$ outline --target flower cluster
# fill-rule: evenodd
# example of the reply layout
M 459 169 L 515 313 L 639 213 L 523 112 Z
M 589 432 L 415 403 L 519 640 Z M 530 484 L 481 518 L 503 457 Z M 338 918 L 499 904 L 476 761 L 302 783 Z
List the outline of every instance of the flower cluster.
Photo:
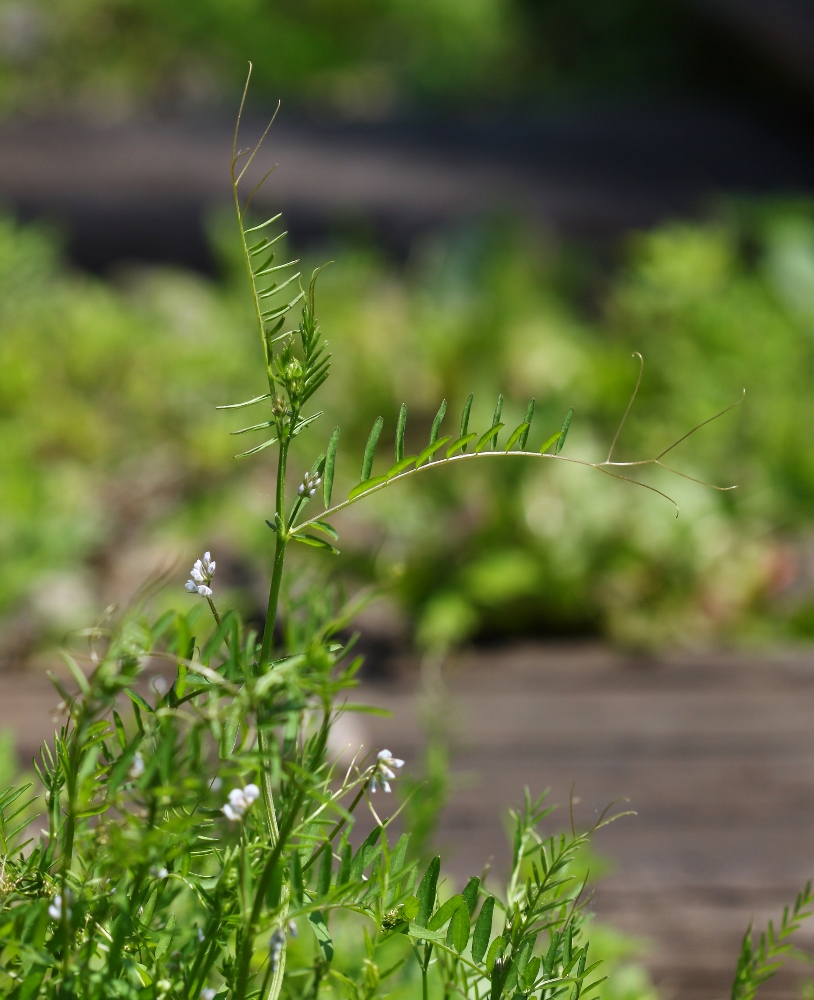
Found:
M 315 495 L 317 489 L 321 482 L 321 477 L 317 475 L 306 472 L 303 478 L 303 481 L 298 488 L 298 495 L 309 499 Z
M 198 559 L 194 565 L 190 572 L 190 578 L 184 586 L 191 593 L 197 593 L 203 597 L 209 597 L 213 594 L 211 588 L 208 586 L 214 575 L 216 567 L 216 562 L 211 559 L 211 555 L 208 551 L 204 553 L 203 559 Z
M 401 768 L 405 762 L 399 758 L 394 758 L 389 750 L 385 749 L 378 753 L 376 762 L 370 784 L 370 790 L 375 793 L 379 784 L 386 793 L 391 793 L 391 787 L 389 781 L 395 779 L 396 775 L 392 768 Z
M 256 784 L 251 783 L 242 788 L 235 788 L 228 794 L 228 802 L 221 808 L 224 814 L 231 822 L 240 822 L 253 803 L 260 795 L 260 790 Z

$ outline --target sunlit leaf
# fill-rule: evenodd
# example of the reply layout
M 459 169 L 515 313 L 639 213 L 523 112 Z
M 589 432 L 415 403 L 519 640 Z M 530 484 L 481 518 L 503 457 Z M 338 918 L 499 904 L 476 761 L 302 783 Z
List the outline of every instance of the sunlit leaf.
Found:
M 446 458 L 449 459 L 457 452 L 465 453 L 467 449 L 467 445 L 479 436 L 476 432 L 472 432 L 460 437 L 449 446 L 446 451 Z
M 528 433 L 529 427 L 529 423 L 525 422 L 521 424 L 513 431 L 508 440 L 505 447 L 505 451 L 509 452 L 513 447 L 524 435 Z
M 415 467 L 418 468 L 431 458 L 438 451 L 445 446 L 450 439 L 449 435 L 436 440 L 427 446 L 419 455 L 415 461 Z
M 486 448 L 490 441 L 495 442 L 500 431 L 505 426 L 501 423 L 497 423 L 481 436 L 475 448 L 475 453 L 479 454 Z
M 551 446 L 555 444 L 559 439 L 561 435 L 561 431 L 557 431 L 548 438 L 541 447 L 540 452 L 541 454 L 545 454 Z
M 387 472 L 385 478 L 391 479 L 403 472 L 414 465 L 418 456 L 412 455 L 410 456 L 406 456 L 394 464 Z
M 370 490 L 388 481 L 388 474 L 368 479 L 360 483 L 350 491 L 348 499 L 353 500 Z

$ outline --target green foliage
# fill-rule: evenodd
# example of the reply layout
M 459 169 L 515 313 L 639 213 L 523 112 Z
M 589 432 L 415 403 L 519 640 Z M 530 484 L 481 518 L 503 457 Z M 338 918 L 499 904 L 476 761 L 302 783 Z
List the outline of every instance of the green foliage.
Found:
M 790 939 L 806 919 L 814 915 L 814 896 L 810 881 L 798 895 L 793 906 L 784 908 L 779 928 L 775 928 L 774 923 L 769 921 L 767 930 L 761 933 L 757 945 L 755 945 L 751 925 L 744 935 L 731 992 L 731 1000 L 752 1000 L 760 986 L 777 972 L 782 964 L 782 958 L 791 951 Z
M 289 503 L 288 457 L 292 444 L 319 415 L 302 411 L 327 376 L 330 359 L 315 316 L 315 271 L 308 288 L 268 310 L 263 304 L 289 283 L 271 279 L 274 238 L 246 239 L 275 221 L 247 227 L 238 161 L 259 151 L 237 152 L 237 129 L 231 162 L 235 204 L 268 390 L 236 407 L 268 405 L 268 419 L 244 429 L 272 434 L 253 454 L 275 447 L 277 462 L 271 581 L 262 636 L 245 626 L 235 610 L 220 614 L 212 590 L 217 565 L 208 551 L 193 567 L 186 589 L 197 604 L 187 613 L 168 611 L 154 619 L 142 608 L 83 631 L 90 650 L 63 653 L 69 681 L 54 677 L 68 718 L 34 763 L 41 790 L 32 796 L 29 783 L 0 790 L 0 989 L 8 1000 L 123 997 L 176 1000 L 214 996 L 243 1000 L 320 994 L 322 987 L 373 1000 L 413 954 L 426 998 L 430 978 L 467 996 L 501 999 L 538 991 L 542 1000 L 588 996 L 599 984 L 583 932 L 582 889 L 574 864 L 593 831 L 544 837 L 537 829 L 551 810 L 529 796 L 514 820 L 512 871 L 505 896 L 499 897 L 475 878 L 448 899 L 437 856 L 418 881 L 407 835 L 390 839 L 391 818 L 381 819 L 370 798 L 379 787 L 385 795 L 403 763 L 384 749 L 371 761 L 355 758 L 343 774 L 327 748 L 337 714 L 359 708 L 346 702 L 361 663 L 339 639 L 354 611 L 334 604 L 324 587 L 307 588 L 287 609 L 280 639 L 276 634 L 287 546 L 294 539 L 335 551 L 303 528 L 313 525 L 336 540 L 337 532 L 326 519 L 376 489 L 369 478 L 382 420 L 377 420 L 365 451 L 362 494 L 305 521 L 303 515 L 336 452 L 336 441 L 314 460 Z M 361 970 L 343 962 L 331 930 L 344 919 L 355 925 L 366 950 Z M 508 455 L 477 450 L 433 461 L 434 451 L 383 485 L 438 464 Z M 289 939 L 308 926 L 315 942 L 306 962 L 288 954 Z M 368 804 L 374 827 L 355 849 L 351 842 L 357 809 Z M 32 838 L 30 807 L 43 808 L 48 827 Z M 431 447 L 439 446 L 443 404 L 431 429 Z M 297 327 L 280 332 L 295 305 L 301 308 Z M 159 666 L 168 674 L 145 686 L 145 673 Z M 380 963 L 390 950 L 398 955 L 388 966 Z
M 470 466 L 460 474 L 407 476 L 370 506 L 368 524 L 343 542 L 342 565 L 362 578 L 383 579 L 393 563 L 403 567 L 396 593 L 424 633 L 448 645 L 480 631 L 598 631 L 634 646 L 745 635 L 808 634 L 814 614 L 806 567 L 807 523 L 814 487 L 806 436 L 809 379 L 813 376 L 810 276 L 814 271 L 814 227 L 806 206 L 779 206 L 700 226 L 669 227 L 637 238 L 601 300 L 598 322 L 586 322 L 572 303 L 591 285 L 566 271 L 567 256 L 548 256 L 516 233 L 493 229 L 417 250 L 409 269 L 400 273 L 369 253 L 347 249 L 319 279 L 322 310 L 346 361 L 320 389 L 326 458 L 322 487 L 327 506 L 356 487 L 366 440 L 378 415 L 384 418 L 372 478 L 401 476 L 426 447 L 440 399 L 463 408 L 462 422 L 442 425 L 454 438 L 426 459 L 432 470 L 448 456 L 471 455 L 490 424 L 501 383 L 524 403 L 506 402 L 496 452 L 502 452 L 536 400 L 524 450 L 555 452 L 569 405 L 577 410 L 562 456 L 602 461 L 599 440 L 611 440 L 636 374 L 627 354 L 640 349 L 647 359 L 638 405 L 649 414 L 644 423 L 633 410 L 616 447 L 619 459 L 656 454 L 682 430 L 751 389 L 739 411 L 675 451 L 674 466 L 695 476 L 741 486 L 725 495 L 657 477 L 647 480 L 679 500 L 685 515 L 672 522 L 652 496 L 608 481 L 602 490 L 585 490 L 582 470 L 528 460 Z M 275 434 L 268 421 L 239 420 L 241 411 L 214 413 L 211 403 L 253 397 L 250 408 L 268 405 L 268 387 L 255 381 L 251 349 L 239 332 L 251 313 L 231 242 L 216 238 L 232 275 L 218 285 L 169 271 L 135 273 L 116 287 L 67 272 L 45 232 L 4 222 L 0 227 L 0 445 L 0 534 L 4 556 L 0 612 L 25 599 L 37 625 L 61 634 L 109 599 L 146 551 L 181 551 L 265 495 L 263 467 L 249 457 L 233 463 L 224 425 L 243 431 L 239 440 L 264 446 Z M 241 515 L 226 544 L 245 575 L 258 573 L 266 532 L 262 519 Z M 297 438 L 295 460 L 310 469 L 314 456 L 300 452 Z M 384 531 L 388 539 L 381 560 L 372 556 Z M 259 295 L 280 278 L 260 276 Z M 341 422 L 343 446 L 327 430 Z
M 628 409 L 604 459 L 592 461 L 560 454 L 574 412 L 569 407 L 553 455 L 524 449 L 536 405 L 533 401 L 501 450 L 497 445 L 505 421 L 502 394 L 485 431 L 469 431 L 472 394 L 465 403 L 459 441 L 440 435 L 446 400 L 431 423 L 430 443 L 405 466 L 406 409 L 402 407 L 396 431 L 396 472 L 372 476 L 383 418 L 378 416 L 364 452 L 361 483 L 346 500 L 329 507 L 340 436 L 336 428 L 289 497 L 295 444 L 321 414 L 303 411 L 328 377 L 330 358 L 315 313 L 316 270 L 307 286 L 265 307 L 292 282 L 273 263 L 277 237 L 252 238 L 277 220 L 248 226 L 237 165 L 260 150 L 237 151 L 237 129 L 231 158 L 235 206 L 263 364 L 263 392 L 229 408 L 265 406 L 268 418 L 237 432 L 272 435 L 239 457 L 276 455 L 273 517 L 266 518 L 273 550 L 267 612 L 260 636 L 234 610 L 221 614 L 211 554 L 196 562 L 186 585 L 192 610 L 154 615 L 145 603 L 123 615 L 111 611 L 82 637 L 88 646 L 64 651 L 66 679 L 54 678 L 67 719 L 36 760 L 37 792 L 27 783 L 0 788 L 0 991 L 9 1000 L 122 997 L 143 1000 L 244 1000 L 342 996 L 367 1000 L 434 989 L 480 1000 L 581 1000 L 604 984 L 587 935 L 584 857 L 592 835 L 608 821 L 604 813 L 591 829 L 553 835 L 542 828 L 553 808 L 526 792 L 522 808 L 512 813 L 512 857 L 505 890 L 472 876 L 459 894 L 446 881 L 437 855 L 423 868 L 410 850 L 409 835 L 391 836 L 398 811 L 383 819 L 371 798 L 378 788 L 387 796 L 403 762 L 386 750 L 341 769 L 329 750 L 332 726 L 343 711 L 366 710 L 346 701 L 362 662 L 343 639 L 356 608 L 338 603 L 323 585 L 290 589 L 284 615 L 280 615 L 288 543 L 294 540 L 334 553 L 334 547 L 305 529 L 339 538 L 329 519 L 365 498 L 437 468 L 503 466 L 520 458 L 623 478 L 627 465 L 612 458 Z M 787 939 L 812 908 L 808 886 L 776 931 L 771 924 L 756 949 L 746 934 L 732 1000 L 749 1000 L 788 948 Z M 355 832 L 357 811 L 367 805 L 374 825 L 361 842 Z M 324 475 L 326 511 L 306 518 Z M 417 832 L 426 839 L 427 814 L 444 796 L 441 782 Z M 636 464 L 660 467 L 671 446 Z M 32 812 L 41 809 L 46 827 L 33 835 Z M 295 306 L 299 311 L 298 325 L 283 331 Z M 487 590 L 495 569 L 479 585 Z
M 406 103 L 427 100 L 483 108 L 482 104 L 602 92 L 697 92 L 699 86 L 718 89 L 755 71 L 752 62 L 740 57 L 732 38 L 720 39 L 708 18 L 675 4 L 654 6 L 641 0 L 619 0 L 611 7 L 600 0 L 466 0 L 343 0 L 341 6 L 329 0 L 230 3 L 226 0 L 199 0 L 193 9 L 181 0 L 83 0 L 45 0 L 4 9 L 0 26 L 5 42 L 0 70 L 0 106 L 12 110 L 53 106 L 57 100 L 99 104 L 117 110 L 147 104 L 199 105 L 240 90 L 247 56 L 258 62 L 256 85 L 264 99 L 326 105 L 349 117 L 379 117 Z M 722 63 L 720 53 L 725 45 L 729 58 Z

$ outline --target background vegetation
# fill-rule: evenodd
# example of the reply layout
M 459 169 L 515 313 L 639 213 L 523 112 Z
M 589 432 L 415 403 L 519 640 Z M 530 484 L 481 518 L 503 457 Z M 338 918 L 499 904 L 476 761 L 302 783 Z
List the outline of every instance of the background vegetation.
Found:
M 651 457 L 684 430 L 747 393 L 745 403 L 672 454 L 673 464 L 690 475 L 741 488 L 724 494 L 682 480 L 650 479 L 679 500 L 682 517 L 653 495 L 575 467 L 514 463 L 488 474 L 469 468 L 426 480 L 414 493 L 409 482 L 371 502 L 366 527 L 347 512 L 338 570 L 387 587 L 426 647 L 480 635 L 594 633 L 643 647 L 670 641 L 809 635 L 814 627 L 812 544 L 808 523 L 814 477 L 808 434 L 814 324 L 814 216 L 807 206 L 777 205 L 759 210 L 729 208 L 704 225 L 672 225 L 633 238 L 610 270 L 590 256 L 540 242 L 518 228 L 498 223 L 422 241 L 402 266 L 367 246 L 337 246 L 319 287 L 324 330 L 343 351 L 325 400 L 325 433 L 344 399 L 355 398 L 354 423 L 345 421 L 338 476 L 350 485 L 372 420 L 381 413 L 391 440 L 401 399 L 409 403 L 408 438 L 424 439 L 440 395 L 457 411 L 473 389 L 476 416 L 488 421 L 497 397 L 537 399 L 538 434 L 556 430 L 568 405 L 576 406 L 567 452 L 594 460 L 603 456 L 636 378 L 635 349 L 647 359 L 640 396 L 616 457 Z M 246 423 L 213 407 L 242 397 L 257 358 L 245 330 L 250 321 L 230 228 L 215 219 L 211 234 L 223 268 L 216 282 L 169 269 L 130 269 L 110 284 L 70 271 L 47 232 L 5 221 L 0 229 L 0 443 L 2 449 L 0 609 L 26 635 L 47 619 L 67 628 L 109 600 L 126 599 L 151 572 L 168 568 L 206 538 L 250 617 L 263 601 L 254 584 L 267 560 L 271 481 L 261 457 L 223 461 L 259 441 L 223 434 Z
M 464 108 L 486 110 L 586 97 L 695 96 L 712 91 L 722 96 L 759 90 L 764 71 L 740 36 L 727 34 L 704 5 L 671 0 L 656 5 L 632 0 L 474 0 L 201 0 L 194 4 L 174 0 L 7 0 L 0 5 L 0 109 L 51 112 L 67 104 L 109 116 L 146 108 L 169 111 L 233 100 L 242 85 L 247 57 L 256 63 L 254 98 L 362 118 L 379 117 L 400 109 Z

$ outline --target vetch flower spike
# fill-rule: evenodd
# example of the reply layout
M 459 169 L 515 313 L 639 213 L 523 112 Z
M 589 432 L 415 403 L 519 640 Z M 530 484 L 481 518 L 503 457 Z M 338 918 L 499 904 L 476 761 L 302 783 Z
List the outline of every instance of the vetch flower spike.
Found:
M 298 495 L 310 499 L 315 495 L 316 491 L 322 480 L 320 476 L 306 472 L 302 482 L 298 488 Z
M 371 779 L 370 786 L 371 792 L 375 793 L 379 785 L 387 793 L 391 793 L 391 787 L 388 781 L 396 779 L 396 775 L 393 768 L 402 768 L 405 762 L 402 760 L 394 757 L 389 750 L 385 749 L 378 753 L 373 775 Z
M 208 550 L 202 558 L 197 560 L 190 571 L 190 578 L 185 585 L 185 589 L 191 593 L 197 593 L 203 597 L 210 597 L 213 592 L 209 586 L 216 570 L 216 563 Z
M 253 803 L 260 795 L 260 790 L 256 784 L 251 783 L 243 788 L 235 788 L 228 794 L 228 802 L 221 808 L 224 815 L 232 822 L 241 822 Z

